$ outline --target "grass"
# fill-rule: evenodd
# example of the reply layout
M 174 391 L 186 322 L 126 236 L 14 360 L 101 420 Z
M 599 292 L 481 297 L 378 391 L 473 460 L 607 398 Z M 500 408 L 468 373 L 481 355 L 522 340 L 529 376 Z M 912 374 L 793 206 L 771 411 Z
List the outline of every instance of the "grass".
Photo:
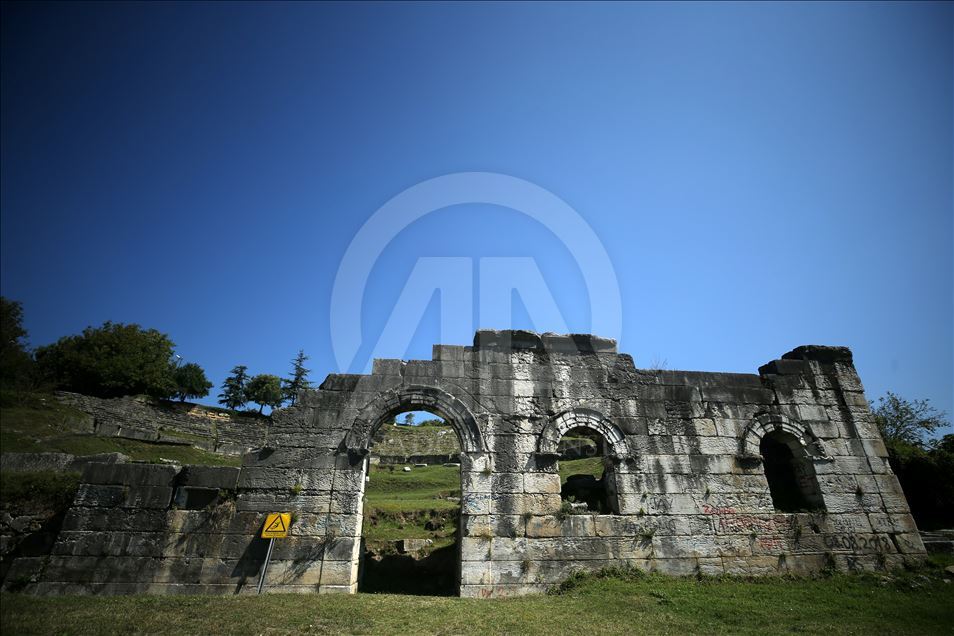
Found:
M 231 597 L 163 596 L 41 598 L 4 594 L 0 606 L 0 630 L 5 634 L 182 634 L 205 633 L 230 634 L 508 634 L 777 634 L 800 633 L 829 634 L 923 634 L 950 633 L 954 622 L 954 585 L 942 581 L 938 575 L 906 574 L 898 577 L 840 575 L 821 579 L 704 580 L 623 574 L 575 578 L 569 589 L 558 595 L 486 600 L 378 594 L 302 596 L 276 595 Z
M 447 497 L 460 497 L 460 471 L 459 467 L 431 466 L 420 468 L 412 468 L 411 472 L 404 472 L 401 466 L 395 466 L 393 472 L 386 467 L 372 466 L 366 490 L 367 503 L 374 508 L 393 511 L 405 511 L 435 508 L 440 509 L 450 509 L 459 507 L 459 503 L 445 499 Z
M 598 479 L 601 478 L 604 470 L 602 457 L 595 457 L 573 460 L 559 461 L 559 470 L 561 482 L 565 482 L 570 475 L 585 474 L 591 474 Z
M 113 437 L 101 437 L 88 432 L 88 416 L 77 410 L 58 403 L 51 397 L 46 399 L 36 398 L 23 405 L 0 408 L 0 452 L 62 452 L 77 455 L 118 452 L 128 455 L 133 461 L 148 462 L 172 461 L 182 464 L 194 464 L 235 466 L 240 464 L 241 458 L 218 455 L 189 446 L 157 443 Z
M 459 467 L 430 466 L 422 468 L 412 468 L 411 472 L 404 472 L 401 466 L 395 466 L 392 472 L 386 467 L 372 466 L 365 494 L 365 538 L 371 544 L 407 538 L 429 538 L 435 541 L 435 548 L 451 543 L 456 530 L 460 491 L 460 471 Z
M 0 473 L 0 509 L 15 516 L 23 514 L 37 515 L 58 513 L 65 510 L 72 502 L 79 485 L 80 474 L 74 473 L 60 473 L 49 471 L 19 473 L 7 472 Z

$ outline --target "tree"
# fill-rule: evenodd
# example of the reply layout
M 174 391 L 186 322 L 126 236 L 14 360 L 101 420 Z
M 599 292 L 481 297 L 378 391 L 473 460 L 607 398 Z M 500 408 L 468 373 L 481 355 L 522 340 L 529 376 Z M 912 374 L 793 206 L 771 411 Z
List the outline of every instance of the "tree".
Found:
M 269 406 L 273 408 L 278 408 L 282 403 L 284 398 L 282 393 L 281 380 L 278 376 L 267 374 L 260 374 L 251 378 L 248 383 L 246 389 L 246 394 L 247 400 L 260 404 L 259 413 L 262 413 L 264 406 Z
M 203 369 L 198 364 L 192 363 L 187 364 L 177 367 L 174 372 L 174 378 L 177 386 L 175 396 L 181 401 L 188 399 L 205 397 L 214 384 L 207 379 Z
M 28 332 L 22 327 L 23 313 L 21 303 L 0 296 L 0 381 L 5 385 L 15 385 L 20 387 L 31 384 L 33 373 L 33 359 L 28 350 L 25 341 Z
M 413 426 L 414 424 L 415 417 L 413 413 L 407 413 L 405 416 L 404 421 L 404 425 L 407 426 Z
M 303 350 L 299 350 L 296 358 L 292 361 L 293 365 L 293 373 L 291 379 L 283 379 L 283 394 L 285 398 L 290 401 L 291 405 L 295 404 L 300 392 L 311 387 L 311 382 L 307 381 L 307 376 L 310 370 L 304 367 L 304 362 L 310 358 L 305 356 Z
M 98 328 L 88 327 L 79 335 L 64 337 L 53 344 L 36 349 L 36 360 L 40 369 L 58 388 L 103 397 L 114 397 L 133 394 L 144 394 L 159 398 L 167 398 L 174 394 L 176 389 L 172 359 L 174 344 L 168 336 L 154 329 L 144 329 L 136 324 L 113 323 L 108 321 Z
M 926 444 L 925 438 L 938 429 L 948 425 L 943 412 L 939 412 L 925 400 L 908 401 L 888 391 L 885 397 L 879 398 L 877 407 L 872 403 L 875 419 L 888 450 L 890 466 L 897 477 L 919 528 L 925 530 L 948 528 L 954 525 L 954 435 L 950 434 Z
M 888 391 L 885 396 L 879 398 L 877 407 L 872 401 L 871 405 L 875 421 L 887 446 L 900 441 L 923 449 L 926 437 L 939 428 L 947 425 L 946 414 L 935 409 L 927 399 L 908 401 Z
M 241 365 L 237 365 L 230 371 L 231 375 L 225 379 L 221 387 L 222 391 L 218 396 L 218 402 L 227 408 L 234 409 L 238 409 L 244 406 L 248 402 L 247 391 L 248 376 L 247 373 L 247 366 Z

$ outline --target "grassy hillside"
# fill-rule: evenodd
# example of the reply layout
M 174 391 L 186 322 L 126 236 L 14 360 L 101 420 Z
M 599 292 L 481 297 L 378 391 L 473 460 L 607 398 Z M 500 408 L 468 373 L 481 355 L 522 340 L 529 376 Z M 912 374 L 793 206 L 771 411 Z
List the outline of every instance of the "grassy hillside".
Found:
M 164 596 L 38 598 L 5 594 L 0 605 L 0 631 L 5 634 L 226 634 L 537 634 L 792 634 L 949 634 L 954 624 L 954 585 L 946 583 L 937 572 L 925 574 L 837 576 L 819 579 L 703 580 L 627 574 L 587 577 L 571 581 L 562 594 L 495 600 L 377 594 L 304 596 L 278 595 L 232 597 Z
M 404 472 L 400 466 L 388 468 L 372 466 L 366 489 L 364 530 L 366 539 L 370 544 L 407 538 L 432 538 L 436 545 L 446 545 L 453 542 L 456 531 L 460 492 L 460 471 L 458 467 L 430 466 L 423 468 L 413 468 L 411 472 Z
M 396 426 L 386 425 L 381 427 L 375 436 L 372 452 L 378 455 L 404 457 L 416 455 L 454 455 L 460 452 L 459 442 L 456 434 L 450 426 L 431 425 L 409 426 Z
M 159 462 L 163 459 L 183 464 L 229 465 L 240 465 L 240 458 L 222 456 L 188 446 L 156 443 L 112 437 L 101 437 L 90 433 L 89 416 L 70 407 L 58 403 L 51 397 L 36 396 L 25 403 L 15 406 L 0 407 L 0 452 L 62 452 L 77 455 L 86 455 L 110 452 L 121 452 L 140 462 Z

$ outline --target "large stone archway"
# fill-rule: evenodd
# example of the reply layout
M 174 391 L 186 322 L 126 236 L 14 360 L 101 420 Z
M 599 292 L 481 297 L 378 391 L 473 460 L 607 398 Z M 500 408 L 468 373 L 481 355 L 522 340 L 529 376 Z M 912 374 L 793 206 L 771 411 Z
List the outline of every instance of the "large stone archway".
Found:
M 364 500 L 366 485 L 371 469 L 369 456 L 375 435 L 379 429 L 401 412 L 418 410 L 430 412 L 441 417 L 455 431 L 460 447 L 461 469 L 465 475 L 476 459 L 485 455 L 486 449 L 483 437 L 473 414 L 458 398 L 438 388 L 430 386 L 410 385 L 383 392 L 361 408 L 341 446 L 352 464 L 360 463 L 359 502 Z M 414 585 L 413 579 L 420 579 L 422 567 L 432 576 L 436 574 L 453 580 L 453 594 L 459 594 L 461 583 L 461 549 L 460 536 L 464 521 L 458 515 L 456 550 L 453 555 L 453 570 L 447 568 L 447 558 L 437 561 L 437 566 L 427 564 L 431 557 L 415 563 L 416 576 L 394 576 L 404 570 L 386 569 L 389 560 L 404 566 L 407 558 L 376 557 L 382 561 L 367 560 L 370 553 L 365 551 L 363 539 L 361 552 L 355 553 L 357 573 L 356 581 L 358 589 L 376 578 L 381 581 L 380 565 L 384 564 L 384 578 L 405 579 L 405 585 Z M 464 479 L 462 474 L 460 481 L 461 501 L 469 501 L 473 479 Z M 408 588 L 398 585 L 393 588 L 368 588 L 380 591 L 407 592 Z M 363 515 L 358 521 L 361 537 L 365 536 Z
M 362 457 L 368 454 L 374 434 L 383 424 L 402 411 L 421 410 L 432 412 L 441 417 L 455 430 L 460 444 L 461 452 L 468 455 L 485 452 L 486 448 L 483 438 L 474 416 L 462 402 L 452 395 L 436 387 L 412 385 L 384 392 L 361 409 L 343 443 L 344 448 L 353 456 Z
M 540 436 L 537 451 L 539 456 L 550 458 L 557 457 L 559 453 L 558 449 L 560 441 L 567 432 L 575 428 L 587 428 L 600 434 L 609 446 L 611 450 L 610 458 L 618 460 L 628 456 L 625 439 L 623 434 L 616 425 L 600 412 L 589 408 L 581 407 L 566 411 L 551 419 L 545 427 Z

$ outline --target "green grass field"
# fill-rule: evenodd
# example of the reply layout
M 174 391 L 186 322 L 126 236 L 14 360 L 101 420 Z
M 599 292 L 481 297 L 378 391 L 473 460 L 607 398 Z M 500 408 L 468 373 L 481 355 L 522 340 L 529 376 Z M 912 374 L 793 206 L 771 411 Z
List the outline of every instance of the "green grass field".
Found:
M 5 594 L 0 603 L 0 630 L 4 634 L 296 634 L 660 634 L 950 634 L 954 628 L 954 584 L 944 582 L 936 572 L 928 574 L 834 576 L 820 579 L 704 580 L 628 575 L 584 578 L 561 594 L 494 600 L 376 594 L 348 596 L 274 595 L 239 597 L 164 596 L 38 598 Z
M 431 466 L 424 468 L 413 468 L 411 472 L 404 472 L 401 466 L 395 466 L 392 471 L 385 467 L 372 466 L 366 489 L 364 533 L 367 541 L 373 548 L 384 542 L 408 538 L 423 538 L 432 539 L 436 548 L 454 542 L 459 511 L 460 483 L 460 471 L 457 467 Z

